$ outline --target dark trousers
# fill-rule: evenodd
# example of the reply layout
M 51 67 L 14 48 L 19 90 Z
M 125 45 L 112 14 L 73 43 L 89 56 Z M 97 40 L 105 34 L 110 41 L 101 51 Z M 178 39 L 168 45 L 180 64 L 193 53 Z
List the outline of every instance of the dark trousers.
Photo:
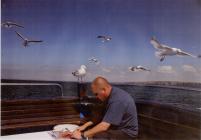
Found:
M 137 139 L 137 135 L 136 137 L 131 137 L 123 132 L 119 130 L 107 130 L 109 131 L 99 133 L 94 136 L 93 139 L 94 140 L 135 140 Z

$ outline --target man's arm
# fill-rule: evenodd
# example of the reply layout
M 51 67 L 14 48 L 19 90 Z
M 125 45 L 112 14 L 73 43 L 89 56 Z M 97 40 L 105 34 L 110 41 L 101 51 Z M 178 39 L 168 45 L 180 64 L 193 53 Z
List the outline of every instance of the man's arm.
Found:
M 95 134 L 106 131 L 110 126 L 110 124 L 106 122 L 102 122 L 96 125 L 96 126 L 91 129 L 86 131 L 83 133 L 81 133 L 81 131 L 74 131 L 71 136 L 71 138 L 80 139 L 82 139 L 82 134 L 83 134 L 85 138 L 86 137 L 90 138 L 94 136 Z
M 91 129 L 84 132 L 84 136 L 87 137 L 91 138 L 92 137 L 96 134 L 102 132 L 107 131 L 109 129 L 110 125 L 111 124 L 106 122 L 102 122 L 98 124 Z
M 79 131 L 83 131 L 88 127 L 94 124 L 93 123 L 92 121 L 89 121 L 87 122 L 81 126 L 76 129 Z

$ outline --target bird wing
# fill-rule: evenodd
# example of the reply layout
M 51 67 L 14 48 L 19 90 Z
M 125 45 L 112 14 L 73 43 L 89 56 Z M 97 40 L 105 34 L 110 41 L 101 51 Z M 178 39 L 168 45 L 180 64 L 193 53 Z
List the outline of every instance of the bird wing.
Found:
M 154 38 L 152 38 L 150 42 L 153 46 L 155 49 L 159 49 L 159 50 L 163 49 L 163 48 L 159 42 Z
M 95 62 L 94 61 L 94 60 L 95 59 L 91 58 L 87 60 L 91 63 Z
M 99 36 L 96 37 L 98 38 L 105 38 L 105 36 L 103 36 L 99 35 Z
M 108 39 L 106 40 L 111 40 L 112 38 L 108 36 L 104 38 Z
M 172 52 L 172 48 L 166 45 L 162 44 L 160 44 L 160 42 L 154 37 L 153 36 L 150 42 L 153 46 L 154 48 L 160 50 L 165 50 L 163 49 L 167 50 L 171 50 Z
M 24 28 L 25 27 L 16 23 L 11 23 L 9 24 L 13 25 Z
M 21 35 L 21 34 L 16 31 L 15 31 L 17 35 L 23 39 L 24 41 L 25 39 L 25 37 Z
M 150 71 L 150 70 L 144 67 L 142 67 L 142 70 L 146 71 Z
M 30 40 L 27 42 L 44 42 L 41 40 Z
M 131 66 L 133 67 L 129 67 L 130 72 L 131 71 L 135 71 L 135 67 Z
M 160 45 L 164 48 L 163 49 L 167 50 L 172 51 L 172 48 L 166 45 L 162 44 Z
M 95 58 L 96 57 L 92 57 L 87 60 L 91 61 L 95 59 Z
M 139 66 L 139 69 L 146 70 L 147 70 L 147 69 L 141 66 L 140 68 Z
M 190 56 L 196 58 L 197 56 L 191 54 L 183 51 L 182 51 L 177 54 L 179 55 L 185 55 Z
M 4 22 L 0 24 L 2 25 L 3 26 L 7 23 Z

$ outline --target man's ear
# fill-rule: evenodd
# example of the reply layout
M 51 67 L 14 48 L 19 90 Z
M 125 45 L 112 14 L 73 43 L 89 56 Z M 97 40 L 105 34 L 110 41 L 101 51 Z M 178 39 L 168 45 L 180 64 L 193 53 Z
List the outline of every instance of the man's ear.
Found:
M 106 93 L 106 89 L 104 88 L 103 87 L 101 91 L 103 92 L 101 93 L 105 95 Z

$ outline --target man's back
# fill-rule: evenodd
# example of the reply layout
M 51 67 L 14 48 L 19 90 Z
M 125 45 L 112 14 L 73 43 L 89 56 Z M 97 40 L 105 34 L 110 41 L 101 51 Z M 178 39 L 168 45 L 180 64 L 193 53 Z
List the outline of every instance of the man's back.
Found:
M 112 87 L 112 91 L 111 92 L 107 103 L 107 107 L 105 115 L 103 119 L 103 121 L 110 123 L 114 127 L 124 132 L 130 136 L 134 137 L 137 136 L 138 132 L 138 126 L 137 113 L 135 103 L 133 98 L 125 91 L 116 87 Z

